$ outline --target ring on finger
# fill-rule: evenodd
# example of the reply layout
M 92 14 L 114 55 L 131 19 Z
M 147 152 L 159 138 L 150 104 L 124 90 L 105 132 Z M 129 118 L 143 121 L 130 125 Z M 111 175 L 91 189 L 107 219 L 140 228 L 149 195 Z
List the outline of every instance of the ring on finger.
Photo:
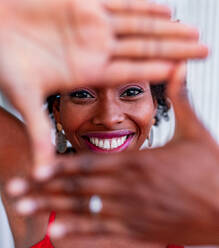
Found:
M 99 214 L 101 211 L 103 206 L 102 201 L 100 197 L 96 195 L 94 195 L 90 198 L 89 205 L 89 210 L 91 214 Z

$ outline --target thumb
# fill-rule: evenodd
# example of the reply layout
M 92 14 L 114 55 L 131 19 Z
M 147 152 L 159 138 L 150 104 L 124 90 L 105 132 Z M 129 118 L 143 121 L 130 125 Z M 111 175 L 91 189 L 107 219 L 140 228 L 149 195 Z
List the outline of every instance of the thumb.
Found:
M 23 116 L 26 122 L 28 131 L 31 139 L 34 167 L 36 168 L 40 167 L 44 167 L 48 168 L 48 167 L 52 162 L 54 155 L 54 150 L 53 146 L 51 142 L 51 128 L 48 115 L 46 113 L 43 109 L 43 104 L 44 98 L 42 94 L 38 91 L 33 89 L 26 92 L 25 97 L 18 94 L 16 94 L 16 106 Z M 43 175 L 40 176 L 43 177 Z
M 175 69 L 169 82 L 167 90 L 167 94 L 171 101 L 174 109 L 176 122 L 176 136 L 182 138 L 182 137 L 187 138 L 200 138 L 200 133 L 203 134 L 208 132 L 206 130 L 195 114 L 188 100 L 188 99 L 185 81 L 186 83 L 186 64 L 185 62 L 181 62 L 177 64 Z

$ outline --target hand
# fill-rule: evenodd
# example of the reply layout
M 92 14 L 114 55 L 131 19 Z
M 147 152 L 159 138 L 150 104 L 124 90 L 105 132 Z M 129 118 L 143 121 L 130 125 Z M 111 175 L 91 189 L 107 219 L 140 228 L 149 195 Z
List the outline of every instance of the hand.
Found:
M 45 165 L 50 164 L 53 157 L 53 148 L 50 142 L 50 129 L 46 115 L 41 107 L 46 96 L 61 90 L 69 90 L 73 87 L 78 87 L 84 82 L 91 84 L 99 82 L 104 83 L 116 83 L 127 81 L 147 79 L 153 81 L 160 81 L 168 78 L 174 65 L 170 60 L 206 57 L 208 49 L 197 42 L 198 35 L 196 30 L 185 25 L 169 21 L 170 11 L 166 7 L 139 0 L 132 1 L 126 0 L 114 0 L 108 1 L 90 0 L 89 4 L 84 4 L 79 0 L 52 0 L 48 1 L 24 0 L 20 3 L 4 0 L 0 9 L 1 14 L 0 43 L 0 72 L 1 80 L 0 87 L 13 104 L 21 113 L 27 123 L 33 146 L 35 165 Z M 131 60 L 137 57 L 139 62 Z
M 163 148 L 132 153 L 117 154 L 113 156 L 90 154 L 91 155 L 62 158 L 49 175 L 54 175 L 45 184 L 31 183 L 26 188 L 26 194 L 16 205 L 19 212 L 25 215 L 30 215 L 52 210 L 58 212 L 55 224 L 51 230 L 51 235 L 57 234 L 57 228 L 62 231 L 58 237 L 72 239 L 81 235 L 87 236 L 92 235 L 106 234 L 110 237 L 117 237 L 134 240 L 180 244 L 218 244 L 217 225 L 217 218 L 219 202 L 217 197 L 219 189 L 218 176 L 219 150 L 218 146 L 197 118 L 189 105 L 186 94 L 182 94 L 182 85 L 185 73 L 183 65 L 179 65 L 175 72 L 169 85 L 168 94 L 172 101 L 175 110 L 177 125 L 177 134 L 172 141 Z M 94 217 L 89 210 L 90 197 L 97 194 L 102 199 L 102 210 Z M 25 212 L 22 207 L 28 202 L 32 203 L 33 208 Z

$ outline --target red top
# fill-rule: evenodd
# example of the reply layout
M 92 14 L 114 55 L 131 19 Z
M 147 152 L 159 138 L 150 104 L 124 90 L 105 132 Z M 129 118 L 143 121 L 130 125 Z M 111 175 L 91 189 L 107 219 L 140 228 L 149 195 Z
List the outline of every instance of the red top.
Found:
M 50 226 L 55 220 L 56 213 L 54 212 L 52 212 L 49 219 L 49 223 L 48 225 L 47 232 L 44 239 L 35 245 L 34 245 L 30 248 L 54 248 L 54 247 L 51 242 L 48 231 L 49 231 L 49 228 Z
M 44 239 L 35 245 L 30 248 L 54 248 L 54 247 L 51 242 L 48 232 L 50 226 L 55 220 L 56 213 L 54 212 L 52 212 L 50 216 L 49 221 L 47 232 Z M 167 248 L 184 248 L 183 246 L 169 245 L 168 244 Z

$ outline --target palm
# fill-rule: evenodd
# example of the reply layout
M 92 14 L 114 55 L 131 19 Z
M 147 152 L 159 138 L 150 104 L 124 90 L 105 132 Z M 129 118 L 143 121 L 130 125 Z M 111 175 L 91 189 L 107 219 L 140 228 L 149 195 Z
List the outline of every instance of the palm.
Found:
M 35 90 L 39 89 L 45 95 L 52 91 L 56 91 L 60 88 L 68 88 L 74 80 L 75 85 L 82 80 L 90 83 L 92 78 L 95 79 L 107 61 L 110 51 L 110 47 L 112 40 L 112 35 L 106 18 L 103 13 L 99 10 L 100 6 L 94 1 L 92 6 L 93 10 L 86 11 L 86 5 L 81 8 L 77 8 L 78 12 L 73 15 L 71 9 L 76 6 L 69 6 L 66 0 L 66 7 L 64 2 L 59 13 L 53 13 L 52 6 L 46 6 L 42 5 L 46 10 L 42 19 L 32 19 L 28 15 L 26 19 L 18 17 L 25 15 L 18 11 L 17 16 L 8 16 L 5 20 L 5 33 L 3 27 L 1 38 L 1 45 L 0 47 L 2 56 L 1 61 L 1 74 L 7 83 L 6 87 L 13 89 L 16 84 L 18 89 L 20 84 L 26 84 L 26 87 L 22 87 L 22 90 L 26 89 L 26 93 L 31 89 Z M 80 4 L 76 0 L 73 4 Z M 39 13 L 43 10 L 39 9 Z
M 40 0 L 23 0 L 21 4 L 14 1 L 5 1 L 1 7 L 0 52 L 0 62 L 1 88 L 16 108 L 20 111 L 27 123 L 32 142 L 34 153 L 34 165 L 51 164 L 54 158 L 54 151 L 50 141 L 50 129 L 46 114 L 40 109 L 47 95 L 62 90 L 69 90 L 73 87 L 77 87 L 83 83 L 93 84 L 97 83 L 120 83 L 126 81 L 144 80 L 157 81 L 167 80 L 174 65 L 169 59 L 175 59 L 205 57 L 208 50 L 197 42 L 197 33 L 189 27 L 178 23 L 169 22 L 170 11 L 162 6 L 158 6 L 146 1 L 136 0 L 130 2 L 131 8 L 127 8 L 128 0 L 114 1 L 108 1 L 90 0 L 87 5 L 78 0 L 50 0 L 46 1 Z M 152 21 L 161 22 L 161 30 L 152 30 L 148 24 Z M 177 47 L 177 51 L 184 51 L 184 53 L 171 53 L 173 44 Z M 151 46 L 155 47 L 162 46 L 162 54 L 156 49 L 144 49 Z M 145 23 L 145 28 L 139 29 L 139 23 Z M 153 38 L 147 43 L 145 37 L 147 35 Z M 167 39 L 164 43 L 162 38 Z
M 73 84 L 75 88 L 83 82 L 87 82 L 91 83 L 99 79 L 103 71 L 104 66 L 107 62 L 110 52 L 110 48 L 112 40 L 112 36 L 105 13 L 98 0 L 92 0 L 89 6 L 81 5 L 79 0 L 71 1 L 58 1 L 50 1 L 24 1 L 20 4 L 14 2 L 13 8 L 9 5 L 5 7 L 3 17 L 1 21 L 0 44 L 1 59 L 0 60 L 1 88 L 12 103 L 21 113 L 26 121 L 30 129 L 30 133 L 33 140 L 33 147 L 37 154 L 34 162 L 37 164 L 44 164 L 51 163 L 53 152 L 50 142 L 50 132 L 46 114 L 40 109 L 45 97 L 49 94 L 63 90 L 70 90 Z M 41 121 L 41 126 L 36 122 Z

